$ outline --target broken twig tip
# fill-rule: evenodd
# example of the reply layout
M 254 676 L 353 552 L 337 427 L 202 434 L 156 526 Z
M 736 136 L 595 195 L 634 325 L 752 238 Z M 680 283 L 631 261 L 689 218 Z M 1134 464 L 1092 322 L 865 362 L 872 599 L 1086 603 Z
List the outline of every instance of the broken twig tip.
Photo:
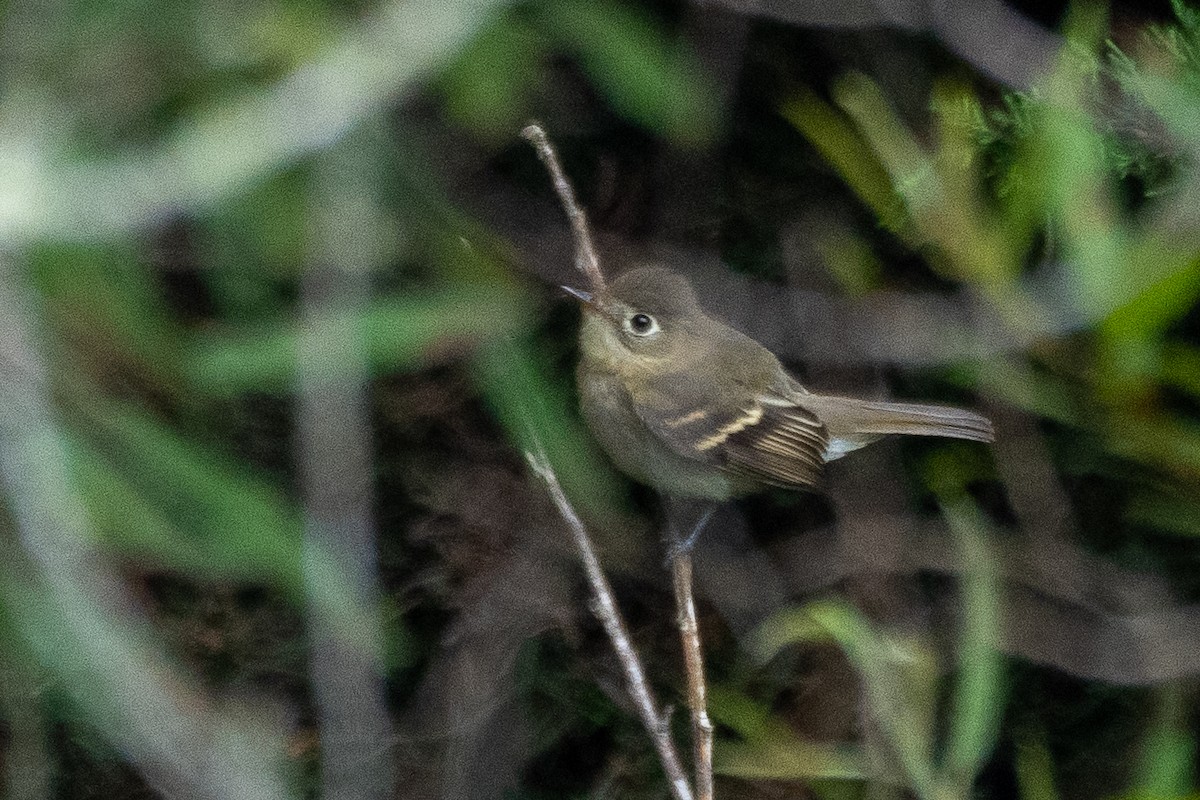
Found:
M 539 145 L 547 140 L 547 135 L 543 127 L 540 122 L 535 120 L 529 122 L 521 131 L 521 137 L 537 145 Z
M 571 224 L 575 246 L 575 265 L 588 279 L 594 294 L 603 298 L 606 293 L 606 284 L 584 211 L 578 203 L 573 189 L 563 170 L 558 154 L 541 124 L 532 120 L 521 130 L 521 136 L 532 144 L 549 173 L 556 192 Z

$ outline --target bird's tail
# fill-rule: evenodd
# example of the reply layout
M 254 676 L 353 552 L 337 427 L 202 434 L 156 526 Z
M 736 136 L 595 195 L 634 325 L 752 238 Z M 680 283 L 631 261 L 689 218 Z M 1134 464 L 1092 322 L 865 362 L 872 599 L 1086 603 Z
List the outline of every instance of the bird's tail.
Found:
M 825 422 L 831 433 L 862 434 L 877 436 L 892 434 L 917 435 L 955 438 L 983 442 L 992 442 L 994 438 L 993 426 L 989 420 L 978 413 L 953 407 L 880 401 L 869 401 L 838 397 L 822 397 L 824 408 L 814 409 Z

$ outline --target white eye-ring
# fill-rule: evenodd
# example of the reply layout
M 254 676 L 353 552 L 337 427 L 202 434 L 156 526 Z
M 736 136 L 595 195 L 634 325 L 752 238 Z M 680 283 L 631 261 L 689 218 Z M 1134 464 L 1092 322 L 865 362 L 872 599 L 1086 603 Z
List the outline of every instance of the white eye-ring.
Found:
M 631 315 L 627 317 L 624 323 L 624 327 L 627 332 L 636 336 L 643 337 L 649 336 L 659 332 L 660 327 L 656 319 L 651 315 L 639 312 Z

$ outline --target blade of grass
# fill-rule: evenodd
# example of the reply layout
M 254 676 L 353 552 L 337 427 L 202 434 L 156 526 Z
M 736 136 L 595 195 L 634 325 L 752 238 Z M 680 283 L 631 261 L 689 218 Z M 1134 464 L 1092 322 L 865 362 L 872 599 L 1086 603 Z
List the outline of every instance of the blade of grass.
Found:
M 1166 686 L 1160 693 L 1152 724 L 1144 740 L 1140 764 L 1137 770 L 1131 795 L 1140 798 L 1181 798 L 1194 796 L 1197 789 L 1194 764 L 1197 745 L 1189 730 L 1191 707 L 1187 700 L 1186 691 L 1179 686 Z
M 866 779 L 868 773 L 863 755 L 859 748 L 847 745 L 813 742 L 800 739 L 784 723 L 771 718 L 768 707 L 726 687 L 709 686 L 709 708 L 715 721 L 735 732 L 742 741 L 735 743 L 724 739 L 716 750 L 715 770 L 720 774 L 749 779 L 804 780 L 822 779 L 860 781 Z
M 1017 740 L 1015 750 L 1015 769 L 1020 800 L 1060 800 L 1055 785 L 1055 774 L 1053 761 L 1043 730 L 1039 729 L 1034 733 L 1026 733 Z
M 162 545 L 160 557 L 186 564 L 198 564 L 239 575 L 252 575 L 281 589 L 294 603 L 305 603 L 305 582 L 302 574 L 301 521 L 298 513 L 274 489 L 145 415 L 92 395 L 85 406 L 71 405 L 82 416 L 80 430 L 87 432 L 83 447 L 92 449 L 105 463 L 84 464 L 84 469 L 114 469 L 140 504 L 156 509 L 143 528 L 126 534 L 140 537 L 138 546 Z M 371 631 L 365 630 L 345 574 L 327 552 L 308 554 L 310 576 L 309 591 L 339 624 L 348 641 L 363 643 L 371 641 Z M 160 518 L 186 537 L 185 544 L 155 540 L 166 533 L 157 526 Z
M 962 559 L 962 632 L 957 642 L 958 666 L 953 692 L 950 727 L 944 760 L 944 769 L 966 795 L 994 746 L 1004 709 L 1002 682 L 1003 662 L 997 648 L 1000 624 L 1000 591 L 995 558 L 983 537 L 984 525 L 979 513 L 964 500 L 946 499 L 942 507 L 955 539 Z
M 895 754 L 910 786 L 919 796 L 928 800 L 938 797 L 938 782 L 930 758 L 931 749 L 930 731 L 906 718 L 905 699 L 907 695 L 905 668 L 920 669 L 902 644 L 873 629 L 869 621 L 853 608 L 840 603 L 819 602 L 776 615 L 762 625 L 752 638 L 751 651 L 759 660 L 768 660 L 782 647 L 798 641 L 829 639 L 836 641 L 861 677 L 871 715 L 876 719 Z
M 477 287 L 461 286 L 434 294 L 374 301 L 361 310 L 348 310 L 324 319 L 309 321 L 308 328 L 270 329 L 259 333 L 213 339 L 198 343 L 190 360 L 189 372 L 197 389 L 220 394 L 231 394 L 253 389 L 283 389 L 293 380 L 296 368 L 298 338 L 302 333 L 319 338 L 349 326 L 362 343 L 370 368 L 380 371 L 418 365 L 474 347 L 481 342 L 523 330 L 529 318 L 527 305 L 517 294 L 500 286 Z M 334 371 L 326 379 L 334 381 L 342 378 Z
M 711 140 L 717 125 L 715 98 L 699 66 L 688 51 L 672 43 L 665 29 L 642 11 L 626 4 L 609 1 L 557 0 L 537 5 L 538 17 L 547 30 L 574 53 L 593 80 L 619 113 L 631 120 L 678 142 L 697 146 Z
M 626 516 L 620 500 L 622 493 L 616 475 L 598 452 L 589 434 L 583 429 L 573 408 L 573 400 L 564 387 L 552 378 L 544 361 L 529 343 L 515 337 L 495 338 L 478 352 L 473 362 L 474 375 L 489 405 L 518 448 L 527 450 L 536 444 L 542 447 L 564 488 L 585 517 L 609 523 Z
M 883 227 L 901 238 L 906 238 L 911 228 L 902 200 L 894 190 L 888 173 L 871 147 L 845 115 L 824 101 L 809 89 L 802 87 L 781 104 L 780 113 L 811 142 L 861 200 L 873 211 Z

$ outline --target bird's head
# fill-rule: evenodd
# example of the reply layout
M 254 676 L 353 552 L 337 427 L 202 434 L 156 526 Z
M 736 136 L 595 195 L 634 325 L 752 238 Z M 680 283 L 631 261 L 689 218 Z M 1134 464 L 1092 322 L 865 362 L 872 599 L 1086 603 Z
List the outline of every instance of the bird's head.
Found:
M 581 337 L 583 356 L 618 372 L 629 372 L 667 362 L 681 364 L 694 354 L 701 330 L 709 321 L 698 303 L 694 290 L 686 278 L 668 269 L 660 267 L 641 267 L 626 272 L 607 286 L 603 294 L 593 294 L 568 287 L 562 287 L 582 302 L 586 312 Z

